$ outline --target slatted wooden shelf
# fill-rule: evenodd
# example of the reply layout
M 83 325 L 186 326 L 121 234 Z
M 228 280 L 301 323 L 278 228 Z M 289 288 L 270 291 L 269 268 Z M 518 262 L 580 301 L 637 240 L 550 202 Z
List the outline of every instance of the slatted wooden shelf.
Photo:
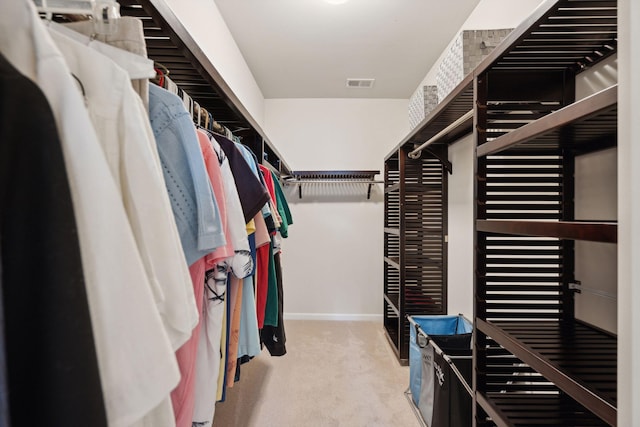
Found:
M 562 70 L 569 69 L 580 72 L 616 52 L 617 44 L 617 0 L 571 0 L 565 1 L 547 0 L 544 4 L 540 5 L 533 14 L 516 29 L 476 68 L 476 76 L 489 69 L 496 70 Z
M 617 243 L 617 225 L 613 223 L 590 222 L 582 221 L 575 222 L 561 221 L 534 221 L 484 220 L 476 220 L 476 226 L 477 230 L 482 232 L 504 234 L 527 236 L 550 237 L 564 239 L 582 240 L 606 243 Z
M 614 146 L 617 138 L 617 84 L 600 92 L 545 116 L 531 123 L 503 135 L 478 147 L 476 155 L 481 156 L 493 154 L 509 149 L 516 152 L 539 151 L 561 148 L 570 148 L 583 153 L 602 148 Z
M 490 393 L 486 396 L 481 393 L 476 393 L 477 401 L 484 411 L 491 417 L 491 421 L 483 423 L 479 422 L 478 426 L 520 427 L 545 426 L 551 427 L 568 426 L 604 426 L 608 425 L 583 406 L 560 394 L 537 394 L 513 392 L 511 393 Z
M 486 321 L 477 319 L 477 328 L 545 377 L 553 380 L 554 384 L 605 421 L 615 425 L 616 418 L 617 350 L 617 340 L 614 336 L 589 327 L 579 322 L 528 322 Z

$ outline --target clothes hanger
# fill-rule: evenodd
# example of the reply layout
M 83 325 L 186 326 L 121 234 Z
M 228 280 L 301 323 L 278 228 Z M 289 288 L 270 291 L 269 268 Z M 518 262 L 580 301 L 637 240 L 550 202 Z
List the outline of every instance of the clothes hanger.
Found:
M 194 115 L 195 117 L 192 116 L 198 126 L 201 126 L 201 108 L 199 104 L 195 101 L 194 102 Z
M 201 107 L 203 118 L 204 123 L 203 126 L 206 129 L 210 128 L 209 127 L 209 119 L 210 115 L 208 111 L 205 108 Z
M 81 43 L 97 51 L 111 59 L 122 68 L 126 70 L 130 79 L 147 79 L 155 76 L 154 63 L 150 59 L 102 42 L 92 37 L 87 36 L 55 22 L 50 22 L 48 25 L 49 31 L 54 31 L 59 34 Z
M 151 81 L 161 87 L 166 89 L 167 84 L 166 80 L 170 72 L 164 65 L 158 62 L 154 62 L 154 69 L 155 75 L 151 79 Z
M 73 15 L 90 16 L 94 24 L 95 34 L 107 35 L 115 33 L 117 30 L 120 6 L 115 0 L 33 0 L 39 13 L 43 14 L 48 21 L 53 21 L 53 15 Z
M 210 113 L 208 113 L 207 126 L 208 129 L 212 131 L 213 131 L 213 124 L 214 120 L 213 119 L 213 115 Z

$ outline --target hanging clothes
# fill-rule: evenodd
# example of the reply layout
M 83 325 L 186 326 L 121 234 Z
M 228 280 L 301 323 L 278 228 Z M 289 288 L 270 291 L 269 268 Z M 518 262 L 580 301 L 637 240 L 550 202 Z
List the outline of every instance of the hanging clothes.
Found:
M 268 285 L 266 302 L 265 307 L 264 327 L 270 326 L 274 327 L 278 327 L 278 292 L 274 254 L 274 242 L 275 236 L 272 236 L 271 242 L 268 248 Z
M 115 35 L 96 35 L 90 21 L 67 24 L 43 23 L 30 0 L 16 0 L 7 4 L 0 18 L 0 51 L 8 59 L 0 58 L 0 109 L 9 110 L 11 96 L 20 91 L 22 96 L 14 105 L 29 101 L 29 115 L 14 107 L 12 124 L 0 129 L 0 327 L 5 321 L 0 338 L 0 427 L 11 425 L 9 416 L 44 425 L 64 420 L 66 426 L 82 425 L 120 427 L 188 427 L 210 423 L 217 399 L 224 400 L 239 371 L 238 360 L 254 357 L 262 350 L 257 306 L 260 251 L 266 251 L 275 298 L 266 289 L 264 304 L 276 302 L 274 328 L 283 328 L 281 286 L 271 233 L 282 226 L 275 193 L 272 197 L 256 158 L 228 128 L 220 127 L 225 136 L 196 133 L 192 115 L 205 116 L 205 127 L 214 127 L 214 118 L 168 78 L 164 78 L 168 91 L 147 83 L 153 63 L 147 59 L 141 20 L 121 18 Z M 5 144 L 18 123 L 41 116 L 36 97 L 23 96 L 20 84 L 7 93 L 4 82 L 6 70 L 35 86 L 51 114 L 38 119 L 39 128 L 23 126 L 28 145 Z M 45 289 L 14 286 L 35 258 L 46 273 Z M 27 259 L 24 237 L 39 251 Z M 32 341 L 27 347 L 12 344 L 26 336 Z M 284 328 L 273 334 L 284 343 Z M 28 303 L 42 316 L 22 308 Z M 39 414 L 33 414 L 33 399 L 38 402 Z M 287 350 L 270 348 L 273 354 Z
M 91 123 L 77 82 L 71 74 L 63 58 L 49 36 L 32 3 L 27 0 L 18 0 L 4 4 L 0 22 L 0 50 L 18 70 L 40 86 L 52 108 L 60 137 L 71 193 L 77 226 L 90 311 L 107 416 L 110 426 L 129 426 L 151 411 L 163 401 L 179 380 L 179 373 L 170 342 L 164 330 L 138 250 L 118 191 Z
M 189 267 L 198 316 L 197 324 L 186 343 L 176 351 L 181 377 L 179 384 L 171 393 L 171 399 L 175 413 L 175 419 L 177 427 L 190 427 L 193 418 L 196 362 L 202 324 L 202 312 L 204 305 L 204 294 L 205 274 L 207 267 L 206 256 L 217 248 L 226 246 L 226 239 L 219 209 L 209 180 L 197 135 L 189 114 L 178 97 L 152 84 L 150 88 L 150 121 L 155 137 L 174 216 L 180 234 L 182 245 Z
M 140 19 L 129 17 L 120 17 L 115 30 L 112 34 L 96 34 L 94 20 L 81 21 L 64 24 L 67 28 L 90 37 L 94 39 L 146 58 L 147 54 L 146 42 L 144 36 L 143 25 Z M 149 75 L 145 78 L 134 78 L 131 80 L 132 86 L 141 99 L 146 110 L 148 111 L 149 105 Z
M 266 309 L 266 305 L 269 287 L 269 246 L 262 246 L 257 248 L 258 266 L 258 271 L 256 277 L 256 310 L 258 321 L 258 325 L 259 329 L 263 329 Z M 273 180 L 269 169 L 262 165 L 259 165 L 260 172 L 263 177 L 266 187 L 270 195 L 269 205 L 275 206 L 275 191 L 273 185 Z M 266 222 L 270 234 L 276 234 L 275 218 L 274 214 L 278 214 L 276 209 L 269 209 L 272 215 L 270 216 L 271 222 Z M 269 238 L 268 244 L 271 245 L 271 239 Z
M 234 257 L 228 263 L 231 270 L 238 278 L 243 278 L 251 274 L 253 270 L 253 262 L 251 256 L 246 230 L 246 222 L 242 206 L 242 200 L 230 164 L 229 159 L 224 151 L 216 139 L 211 139 L 210 142 L 219 159 L 227 206 L 230 236 L 232 240 L 234 249 Z
M 274 270 L 276 278 L 277 292 L 278 297 L 277 304 L 278 309 L 277 316 L 277 326 L 266 325 L 261 332 L 261 337 L 271 356 L 282 356 L 286 354 L 286 336 L 283 318 L 284 297 L 282 275 L 282 271 L 280 253 L 274 253 Z
M 144 106 L 132 87 L 127 73 L 105 56 L 58 31 L 56 26 L 49 26 L 49 32 L 57 46 L 61 51 L 72 73 L 82 84 L 86 106 L 122 200 L 164 325 L 174 350 L 178 349 L 189 337 L 198 320 L 191 280 L 166 190 L 154 138 Z
M 219 159 L 211 144 L 209 136 L 204 130 L 200 129 L 197 132 L 198 140 L 208 177 L 213 190 L 220 214 L 221 222 L 225 236 L 226 244 L 215 249 L 215 251 L 207 255 L 208 270 L 214 267 L 217 263 L 226 261 L 229 258 L 233 257 L 234 253 L 233 238 L 232 240 L 227 209 L 227 198 L 225 194 L 222 172 Z
M 0 55 L 0 187 L 0 282 L 2 286 L 0 298 L 0 366 L 2 379 L 0 393 L 0 425 L 9 426 L 9 414 L 19 426 L 24 420 L 43 425 L 62 420 L 68 425 L 86 425 L 107 426 L 106 416 L 88 304 L 74 214 L 64 161 L 53 114 L 44 95 L 36 85 L 17 71 L 4 57 Z M 42 280 L 25 280 L 25 274 L 35 266 L 41 271 Z M 29 105 L 27 113 L 17 105 Z M 34 411 L 34 401 L 39 409 Z
M 228 387 L 233 384 L 237 362 L 240 330 L 240 324 L 242 309 L 243 281 L 231 274 L 230 284 L 231 296 L 230 301 L 231 313 L 229 326 L 228 345 L 225 386 Z
M 248 164 L 245 160 L 241 152 L 236 148 L 235 143 L 220 135 L 214 134 L 214 137 L 221 147 L 229 160 L 229 162 L 240 199 L 246 224 L 259 212 L 268 200 L 268 194 L 266 190 L 256 178 L 253 174 Z
M 288 227 L 293 224 L 293 219 L 285 196 L 281 186 L 277 177 L 272 171 L 271 173 L 273 179 L 276 198 L 277 208 L 281 218 L 282 219 L 282 223 L 279 228 L 280 233 L 283 238 L 288 237 Z
M 192 421 L 193 425 L 204 426 L 209 425 L 214 414 L 220 362 L 221 337 L 225 305 L 227 272 L 229 268 L 227 261 L 235 255 L 231 237 L 227 208 L 227 204 L 220 161 L 210 142 L 209 135 L 202 130 L 198 130 L 198 137 L 206 168 L 220 209 L 222 221 L 227 238 L 227 245 L 219 248 L 207 257 L 207 270 L 205 278 L 203 317 L 197 352 L 196 363 L 194 393 L 195 400 Z
M 243 298 L 240 327 L 237 356 L 239 358 L 245 356 L 254 357 L 258 355 L 261 351 L 256 308 L 256 300 L 254 288 L 255 284 L 255 268 L 251 275 L 244 279 L 242 285 L 243 290 L 242 293 Z M 270 239 L 266 224 L 264 218 L 272 215 L 267 202 L 253 218 L 256 230 L 253 234 L 249 236 L 249 240 L 252 245 L 252 255 L 255 265 L 257 261 L 257 248 L 269 243 Z M 241 152 L 245 160 L 250 167 L 252 172 L 261 182 L 264 188 L 256 157 L 246 146 L 235 142 L 236 147 Z M 228 382 L 228 386 L 232 387 L 234 382 Z M 229 369 L 233 369 L 235 365 L 232 363 Z
M 268 288 L 265 306 L 265 316 L 261 336 L 263 342 L 272 356 L 280 356 L 286 354 L 286 337 L 283 318 L 284 297 L 279 236 L 274 234 L 269 248 L 268 259 Z M 280 235 L 285 239 L 288 235 L 288 225 L 293 224 L 292 216 L 285 197 L 276 175 L 264 167 L 261 169 L 264 174 L 270 193 L 275 195 L 275 202 L 276 222 Z
M 162 164 L 166 187 L 169 193 L 175 220 L 177 225 L 186 259 L 189 266 L 217 248 L 226 244 L 219 213 L 207 175 L 196 133 L 189 114 L 184 107 L 180 98 L 157 86 L 150 85 L 150 120 Z
M 5 344 L 5 334 L 4 303 L 2 281 L 3 272 L 2 271 L 2 249 L 0 244 L 0 427 L 10 427 L 10 423 L 8 385 Z M 103 425 L 106 424 L 106 414 L 104 414 L 104 421 Z M 2 241 L 2 237 L 0 233 L 0 242 Z M 3 57 L 0 61 L 4 61 Z

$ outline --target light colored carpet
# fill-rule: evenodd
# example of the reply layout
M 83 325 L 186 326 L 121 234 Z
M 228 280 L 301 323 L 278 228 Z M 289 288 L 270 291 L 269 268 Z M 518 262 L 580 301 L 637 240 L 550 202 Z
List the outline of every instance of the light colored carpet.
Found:
M 217 404 L 213 427 L 412 427 L 420 426 L 404 394 L 409 382 L 409 368 L 400 366 L 385 337 L 382 325 L 376 322 L 316 321 L 285 321 L 288 354 L 282 357 L 271 357 L 265 349 L 261 355 L 242 367 L 240 381 L 228 390 L 226 402 Z

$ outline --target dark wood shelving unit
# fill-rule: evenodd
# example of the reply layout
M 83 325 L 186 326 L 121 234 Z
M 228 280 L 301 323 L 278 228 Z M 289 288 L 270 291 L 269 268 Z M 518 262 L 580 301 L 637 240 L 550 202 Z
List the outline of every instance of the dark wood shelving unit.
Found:
M 535 394 L 525 393 L 490 393 L 486 395 L 481 393 L 477 393 L 477 400 L 491 420 L 477 422 L 478 426 L 520 427 L 543 426 L 604 426 L 608 425 L 583 406 L 571 399 L 562 395 L 557 390 L 546 393 Z
M 389 267 L 385 260 L 384 275 L 384 321 L 387 336 L 401 363 L 408 364 L 409 344 L 409 323 L 406 317 L 410 315 L 447 314 L 447 221 L 448 217 L 447 196 L 447 178 L 453 167 L 448 160 L 448 146 L 473 132 L 474 84 L 474 75 L 469 75 L 462 80 L 452 92 L 385 157 L 385 222 L 384 237 L 385 257 L 398 256 L 399 271 Z M 425 146 L 415 155 L 410 157 L 409 153 L 421 145 Z M 398 295 L 397 304 L 395 299 L 387 298 L 389 294 Z
M 563 108 L 480 146 L 477 151 L 478 156 L 493 155 L 505 150 L 522 152 L 537 151 L 562 148 L 567 148 L 582 153 L 601 149 L 605 146 L 614 146 L 617 133 L 616 119 L 617 115 L 617 84 L 580 101 L 569 105 Z
M 250 147 L 264 165 L 270 165 L 273 170 L 283 175 L 289 174 L 290 168 L 263 130 L 222 77 L 211 61 L 201 49 L 191 35 L 164 0 L 118 0 L 121 15 L 135 17 L 142 20 L 148 57 L 169 70 L 169 77 L 196 102 L 212 114 L 215 120 L 228 128 L 236 135 L 242 137 L 242 143 Z
M 565 323 L 551 322 L 511 322 L 501 321 L 497 322 L 485 321 L 477 319 L 477 329 L 499 343 L 506 349 L 532 368 L 547 378 L 554 378 L 554 383 L 564 392 L 589 409 L 608 423 L 615 423 L 616 415 L 617 342 L 616 337 L 578 322 Z
M 414 146 L 400 147 L 385 160 L 384 273 L 384 323 L 387 336 L 401 364 L 407 364 L 409 355 L 409 324 L 407 315 L 446 314 L 446 245 L 446 229 L 447 171 L 440 158 L 425 152 L 415 160 L 407 156 Z M 437 154 L 446 156 L 446 151 L 439 150 Z
M 615 244 L 617 240 L 617 221 L 575 221 L 575 159 L 584 154 L 615 147 L 617 143 L 617 85 L 575 102 L 575 75 L 617 52 L 617 4 L 615 0 L 551 0 L 546 2 L 482 62 L 475 72 L 476 205 L 475 246 L 474 426 L 586 425 L 616 425 L 617 355 L 617 337 L 575 319 L 574 294 L 579 278 L 575 277 L 575 240 Z
M 548 237 L 609 243 L 617 243 L 617 225 L 612 223 L 590 222 L 583 221 L 575 222 L 559 221 L 555 222 L 547 221 L 519 221 L 497 220 L 476 220 L 476 230 L 488 233 L 509 234 L 513 235 L 528 236 Z

